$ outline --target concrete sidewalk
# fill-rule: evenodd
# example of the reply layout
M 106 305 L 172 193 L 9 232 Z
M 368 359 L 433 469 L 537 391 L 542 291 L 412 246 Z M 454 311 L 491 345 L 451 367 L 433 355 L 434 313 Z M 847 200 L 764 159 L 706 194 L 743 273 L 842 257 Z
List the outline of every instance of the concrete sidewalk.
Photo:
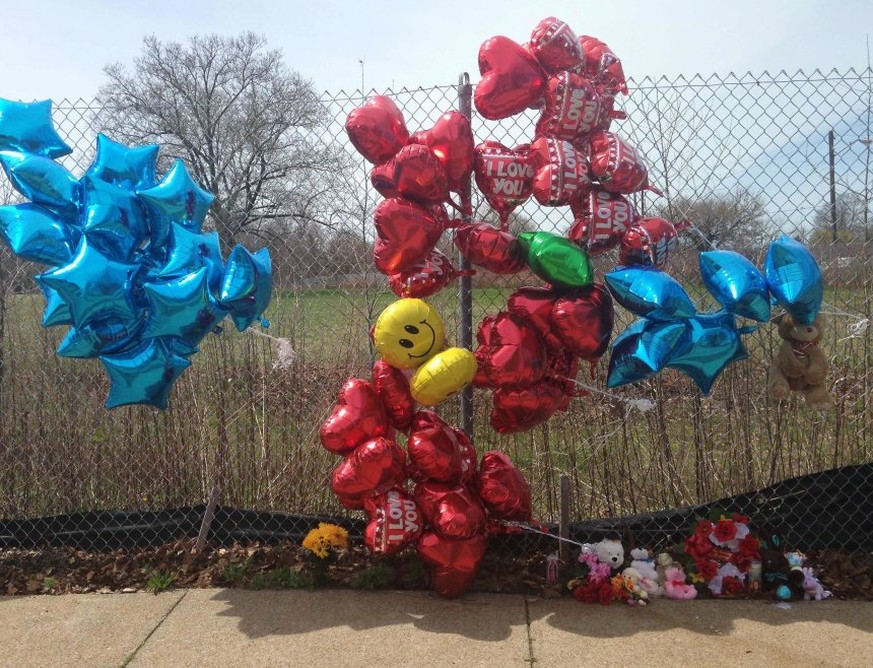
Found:
M 473 594 L 448 602 L 425 592 L 292 591 L 176 590 L 158 595 L 134 594 L 0 597 L 0 666 L 301 666 L 312 665 L 378 667 L 383 666 L 634 666 L 870 666 L 873 647 L 873 605 L 862 602 L 793 603 L 781 606 L 762 601 L 656 601 L 646 608 L 586 605 L 571 599 L 548 600 L 506 595 Z

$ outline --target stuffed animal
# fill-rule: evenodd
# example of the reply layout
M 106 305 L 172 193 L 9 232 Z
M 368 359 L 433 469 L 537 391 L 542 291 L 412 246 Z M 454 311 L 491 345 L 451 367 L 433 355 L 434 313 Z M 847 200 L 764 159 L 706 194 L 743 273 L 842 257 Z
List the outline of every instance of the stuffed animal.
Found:
M 650 558 L 648 551 L 644 549 L 637 548 L 631 550 L 631 556 L 632 560 L 629 566 L 640 574 L 640 585 L 650 596 L 655 597 L 663 595 L 663 590 L 659 583 L 658 573 L 656 569 L 654 561 Z
M 828 361 L 826 355 L 818 346 L 824 327 L 824 321 L 820 316 L 810 325 L 796 323 L 790 315 L 785 314 L 778 321 L 778 333 L 783 342 L 776 356 L 771 363 L 768 383 L 770 396 L 778 400 L 785 399 L 791 391 L 802 393 L 809 408 L 816 410 L 829 410 L 832 406 L 832 401 L 825 383 L 828 370 Z
M 645 579 L 638 570 L 632 567 L 627 567 L 622 572 L 623 584 L 627 595 L 625 599 L 629 605 L 646 605 L 649 598 L 649 594 L 643 584 Z
M 665 596 L 670 599 L 689 600 L 696 598 L 697 594 L 696 588 L 690 584 L 686 584 L 686 577 L 684 571 L 677 565 L 673 565 L 666 568 L 665 573 L 666 582 L 664 588 Z
M 806 601 L 815 600 L 817 601 L 825 599 L 831 596 L 832 592 L 825 590 L 813 573 L 812 568 L 804 567 L 800 569 L 804 577 L 803 586 L 804 593 L 802 598 Z
M 659 584 L 664 585 L 666 582 L 666 569 L 674 565 L 675 564 L 674 560 L 670 554 L 666 552 L 661 552 L 655 557 L 656 569 Z
M 624 549 L 622 544 L 619 540 L 604 539 L 594 545 L 594 550 L 600 561 L 609 565 L 612 570 L 614 571 L 620 568 L 624 562 Z

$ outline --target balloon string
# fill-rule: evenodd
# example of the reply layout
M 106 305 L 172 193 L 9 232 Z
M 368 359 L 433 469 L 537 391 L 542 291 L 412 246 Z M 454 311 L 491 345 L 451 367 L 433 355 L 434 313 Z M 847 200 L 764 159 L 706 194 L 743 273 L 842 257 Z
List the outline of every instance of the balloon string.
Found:
M 577 546 L 581 548 L 585 547 L 585 544 L 571 539 L 562 537 L 533 527 L 526 523 L 518 521 L 501 520 L 500 523 L 505 526 L 519 528 L 525 531 L 549 537 L 555 540 L 569 543 Z
M 588 391 L 603 395 L 623 403 L 629 408 L 634 408 L 642 412 L 646 412 L 655 407 L 655 403 L 651 400 L 647 398 L 637 399 L 627 399 L 619 395 L 611 393 L 581 382 L 575 379 L 561 376 L 556 377 L 569 382 Z
M 265 338 L 272 341 L 277 344 L 277 358 L 273 365 L 273 369 L 286 369 L 292 366 L 297 360 L 297 355 L 290 343 L 287 339 L 273 336 L 252 328 L 248 329 L 251 334 Z

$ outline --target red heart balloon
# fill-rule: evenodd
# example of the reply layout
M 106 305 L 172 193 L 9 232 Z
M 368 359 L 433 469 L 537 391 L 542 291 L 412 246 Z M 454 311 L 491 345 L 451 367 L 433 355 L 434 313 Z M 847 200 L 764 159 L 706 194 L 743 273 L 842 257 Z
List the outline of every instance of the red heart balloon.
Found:
M 390 160 L 382 164 L 377 165 L 370 171 L 370 180 L 375 189 L 386 199 L 400 196 L 395 179 L 395 166 L 393 161 Z
M 480 483 L 479 488 L 480 496 L 484 504 L 493 517 L 506 520 L 527 521 L 532 520 L 531 495 L 530 485 L 506 454 L 496 451 L 488 451 L 483 454 L 479 474 Z
M 445 228 L 445 218 L 438 217 L 432 208 L 427 208 L 402 198 L 392 198 L 380 202 L 374 213 L 374 223 L 378 237 L 374 252 L 374 263 L 377 269 L 386 275 L 405 270 L 426 256 L 433 248 Z
M 615 109 L 615 92 L 604 90 L 603 87 L 596 87 L 600 100 L 601 111 L 596 126 L 596 130 L 608 131 L 613 120 L 627 119 L 627 115 L 624 111 Z
M 553 17 L 549 17 L 540 21 L 532 32 L 529 44 L 529 49 L 546 72 L 553 73 L 563 70 L 575 69 L 583 64 L 584 57 L 579 40 L 568 24 Z
M 446 485 L 442 483 L 426 481 L 416 485 L 415 492 L 416 501 L 432 530 L 445 538 L 464 539 L 483 533 L 486 520 L 485 510 L 477 496 L 466 487 Z
M 684 224 L 675 226 L 668 220 L 656 217 L 638 219 L 635 223 L 624 235 L 621 241 L 621 248 L 619 257 L 620 263 L 626 266 L 638 266 L 663 267 L 678 243 L 678 231 L 685 228 Z
M 531 196 L 534 172 L 533 164 L 529 154 L 529 145 L 523 145 L 510 149 L 497 142 L 485 141 L 475 147 L 474 169 L 476 184 L 490 205 L 500 216 L 502 229 L 506 228 L 509 214 L 519 205 L 523 203 Z
M 393 487 L 402 483 L 406 476 L 406 465 L 405 452 L 394 442 L 385 438 L 376 438 L 360 445 L 334 470 L 331 479 L 331 487 L 342 505 L 350 509 L 359 509 L 364 507 L 364 502 L 369 498 L 387 491 Z
M 467 433 L 461 429 L 455 428 L 453 430 L 460 446 L 461 464 L 461 483 L 471 489 L 476 489 L 478 476 L 477 471 L 477 455 L 472 441 Z
M 532 191 L 535 198 L 540 204 L 547 206 L 563 206 L 575 199 L 580 199 L 590 186 L 587 159 L 570 142 L 549 137 L 540 137 L 531 144 L 530 152 L 534 165 L 534 173 Z
M 437 204 L 445 201 L 449 198 L 448 182 L 446 174 L 441 163 L 428 147 L 417 144 L 411 144 L 402 148 L 392 160 L 394 167 L 394 180 L 398 192 L 404 197 L 423 204 Z
M 361 379 L 354 378 L 348 380 L 340 391 L 337 404 L 329 417 L 322 426 L 320 432 L 321 442 L 326 449 L 336 454 L 344 455 L 349 453 L 362 443 L 374 438 L 387 436 L 390 428 L 383 404 L 373 387 L 368 382 Z
M 482 116 L 490 120 L 498 120 L 521 112 L 541 98 L 545 84 L 545 76 L 535 57 L 514 41 L 504 36 L 496 36 L 487 40 L 481 45 L 478 57 L 479 69 L 482 77 L 474 92 L 474 101 L 477 109 Z
M 596 362 L 607 349 L 611 337 L 614 321 L 614 312 L 612 298 L 607 288 L 603 284 L 596 283 L 559 298 L 556 302 L 551 314 L 551 319 L 555 332 L 568 351 L 591 362 Z
M 593 257 L 613 248 L 619 244 L 623 235 L 634 222 L 635 214 L 633 207 L 623 196 L 594 188 L 586 200 L 588 210 L 577 216 L 568 233 L 568 238 L 577 242 Z
M 548 378 L 534 385 L 522 388 L 499 388 L 494 391 L 492 412 L 490 421 L 492 426 L 498 433 L 505 434 L 528 430 L 547 420 L 560 408 L 566 394 L 562 387 Z
M 478 535 L 465 540 L 450 540 L 430 531 L 425 531 L 417 544 L 418 555 L 427 564 L 432 567 L 432 588 L 440 595 L 446 598 L 454 598 L 466 592 L 472 584 L 479 564 L 485 552 L 486 542 L 484 535 Z
M 508 297 L 508 309 L 510 313 L 532 325 L 537 331 L 550 349 L 562 349 L 562 343 L 551 330 L 550 314 L 558 295 L 549 288 L 527 286 L 518 289 Z
M 408 380 L 402 371 L 388 364 L 384 359 L 380 358 L 374 363 L 371 376 L 373 386 L 385 409 L 389 422 L 397 429 L 404 432 L 409 430 L 414 414 L 414 402 L 411 395 Z
M 423 529 L 424 519 L 416 503 L 406 492 L 400 489 L 392 489 L 383 494 L 366 500 L 364 506 L 371 520 L 365 529 L 364 538 L 366 546 L 375 554 L 394 554 L 418 538 Z
M 469 120 L 461 112 L 452 111 L 442 114 L 432 129 L 416 133 L 410 138 L 410 142 L 420 143 L 428 147 L 444 168 L 448 181 L 449 191 L 459 191 L 466 182 L 473 170 L 474 154 L 474 139 Z
M 407 445 L 407 450 L 410 462 L 410 472 L 413 478 L 418 481 L 429 480 L 444 482 L 456 482 L 461 480 L 461 448 L 454 430 L 434 413 L 426 410 L 419 410 L 416 415 Z
M 620 92 L 627 95 L 628 91 L 625 77 L 621 63 L 615 54 L 603 41 L 590 36 L 584 35 L 579 38 L 580 45 L 584 54 L 584 72 L 587 78 L 613 93 Z
M 346 132 L 355 148 L 371 163 L 380 164 L 392 158 L 406 143 L 410 136 L 402 114 L 393 101 L 385 96 L 375 96 L 368 99 L 364 105 L 353 110 L 347 118 L 345 125 Z
M 597 180 L 602 189 L 614 193 L 627 194 L 648 188 L 648 168 L 637 150 L 613 133 L 602 131 L 591 134 L 590 145 L 590 173 L 592 178 Z
M 536 135 L 541 136 L 548 136 L 573 142 L 583 141 L 587 135 L 596 130 L 603 113 L 600 97 L 589 80 L 571 72 L 565 71 L 549 79 L 545 93 L 545 103 L 543 112 L 536 126 Z
M 444 254 L 434 248 L 429 254 L 406 270 L 389 275 L 389 287 L 400 298 L 423 298 L 437 293 L 451 281 L 461 276 L 469 276 L 476 272 L 466 270 L 460 271 L 455 268 Z
M 456 246 L 469 262 L 497 274 L 514 274 L 524 268 L 525 263 L 513 236 L 486 223 L 465 224 L 456 229 L 454 235 L 454 242 Z
M 547 356 L 545 344 L 535 328 L 526 322 L 513 316 L 507 312 L 502 312 L 494 316 L 485 317 L 476 336 L 481 346 L 475 351 L 478 366 L 474 384 L 481 387 L 510 387 L 531 385 L 542 378 L 547 366 Z

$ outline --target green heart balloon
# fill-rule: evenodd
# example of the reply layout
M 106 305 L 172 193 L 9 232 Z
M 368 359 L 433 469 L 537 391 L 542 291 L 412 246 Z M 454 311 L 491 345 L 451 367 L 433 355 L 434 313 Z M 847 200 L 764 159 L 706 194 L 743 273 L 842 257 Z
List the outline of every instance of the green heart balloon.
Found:
M 593 267 L 589 255 L 582 249 L 570 240 L 560 236 L 541 231 L 520 233 L 517 238 L 518 245 L 522 250 L 526 263 L 533 272 L 553 286 L 564 287 L 584 287 L 592 284 L 594 277 Z

